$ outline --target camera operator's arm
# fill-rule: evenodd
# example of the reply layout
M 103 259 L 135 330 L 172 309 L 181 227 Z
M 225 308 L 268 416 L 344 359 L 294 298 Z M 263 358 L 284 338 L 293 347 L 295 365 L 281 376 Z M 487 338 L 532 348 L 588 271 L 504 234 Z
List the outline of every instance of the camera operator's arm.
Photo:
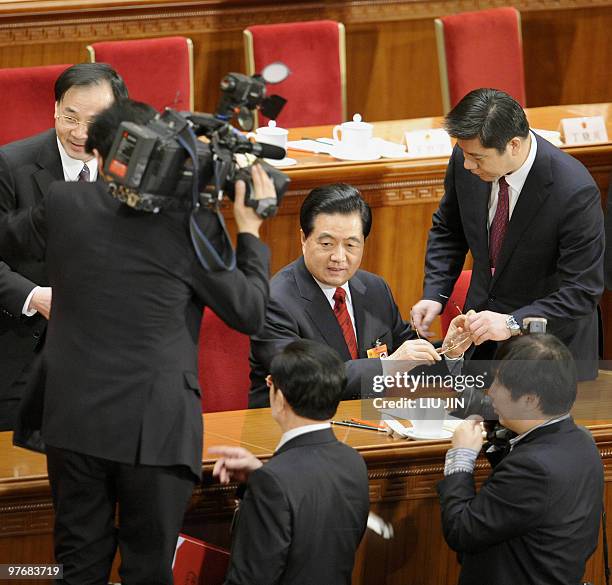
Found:
M 254 334 L 262 327 L 269 293 L 268 279 L 269 269 L 269 249 L 258 237 L 260 225 L 263 221 L 252 208 L 245 206 L 245 184 L 241 181 L 237 181 L 235 191 L 234 214 L 238 229 L 236 256 L 237 265 L 235 270 L 215 271 L 205 271 L 198 267 L 195 271 L 197 281 L 195 286 L 204 302 L 230 327 L 247 334 Z M 257 199 L 276 197 L 273 182 L 259 165 L 254 165 L 252 169 L 253 187 L 253 197 Z

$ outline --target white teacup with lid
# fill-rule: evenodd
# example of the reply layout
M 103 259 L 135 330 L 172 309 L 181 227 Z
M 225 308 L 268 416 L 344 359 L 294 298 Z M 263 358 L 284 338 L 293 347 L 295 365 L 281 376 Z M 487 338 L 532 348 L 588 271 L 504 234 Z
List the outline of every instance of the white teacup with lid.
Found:
M 357 113 L 353 117 L 353 121 L 345 122 L 334 127 L 332 134 L 334 139 L 341 150 L 345 152 L 358 154 L 368 152 L 371 148 L 371 141 L 373 134 L 373 125 L 362 121 L 361 115 Z
M 287 148 L 288 136 L 289 131 L 283 128 L 277 127 L 275 120 L 270 120 L 267 126 L 264 126 L 257 128 L 255 133 L 251 132 L 247 134 L 247 138 L 255 138 L 256 142 L 271 144 L 279 146 L 285 149 Z

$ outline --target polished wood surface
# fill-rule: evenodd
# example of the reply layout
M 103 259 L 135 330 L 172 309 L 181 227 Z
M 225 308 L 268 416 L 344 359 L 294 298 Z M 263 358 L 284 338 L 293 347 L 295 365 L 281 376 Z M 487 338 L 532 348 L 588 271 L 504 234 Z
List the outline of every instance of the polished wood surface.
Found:
M 362 267 L 384 277 L 390 285 L 403 315 L 407 316 L 412 305 L 421 298 L 427 235 L 431 225 L 431 218 L 444 192 L 443 184 L 448 158 L 412 159 L 382 159 L 371 162 L 347 162 L 334 159 L 330 156 L 290 150 L 288 154 L 299 162 L 296 166 L 283 169 L 292 179 L 289 191 L 282 203 L 278 216 L 263 223 L 261 234 L 272 250 L 272 274 L 302 254 L 299 236 L 299 208 L 307 193 L 318 185 L 335 182 L 348 182 L 359 188 L 373 210 L 373 229 L 366 243 Z M 612 104 L 600 104 L 531 108 L 526 110 L 531 126 L 537 129 L 557 130 L 561 118 L 600 115 L 606 120 L 610 142 L 603 144 L 564 148 L 566 152 L 580 160 L 589 170 L 599 187 L 602 195 L 602 205 L 605 206 L 612 167 Z M 441 117 L 430 117 L 417 119 L 375 123 L 374 136 L 400 142 L 405 130 L 427 129 L 441 126 Z M 612 360 L 612 294 L 606 290 L 601 302 L 605 334 L 606 358 Z M 291 129 L 289 139 L 331 137 L 331 126 Z M 234 226 L 228 213 L 229 226 Z
M 285 0 L 281 3 L 270 0 L 4 0 L 0 5 L 0 68 L 86 61 L 85 45 L 99 41 L 177 35 L 189 36 L 194 41 L 196 110 L 213 111 L 217 101 L 219 81 L 228 71 L 245 71 L 241 31 L 249 25 L 329 18 L 344 22 L 347 34 L 348 114 L 358 111 L 369 121 L 442 114 L 442 109 L 433 19 L 447 14 L 498 7 L 500 0 L 332 0 Z M 527 100 L 529 106 L 609 101 L 612 91 L 612 35 L 612 2 L 608 0 L 508 0 L 502 4 L 514 6 L 521 12 Z
M 339 439 L 359 450 L 368 466 L 372 510 L 394 525 L 395 538 L 386 542 L 368 530 L 360 547 L 355 567 L 353 584 L 365 585 L 418 583 L 425 585 L 455 585 L 459 569 L 455 555 L 444 542 L 440 524 L 440 514 L 435 485 L 442 478 L 444 455 L 451 444 L 447 440 L 410 441 L 393 438 L 378 432 L 337 426 L 333 429 Z M 52 526 L 53 516 L 44 457 L 12 446 L 10 433 L 0 433 L 0 562 L 52 562 Z M 222 546 L 229 546 L 229 526 L 235 505 L 235 485 L 221 486 L 211 476 L 214 459 L 207 450 L 214 445 L 243 445 L 265 461 L 271 456 L 280 438 L 281 432 L 271 418 L 269 409 L 204 414 L 205 435 L 202 484 L 196 488 L 185 522 L 185 532 Z M 573 416 L 592 431 L 603 459 L 606 484 L 605 499 L 608 510 L 612 509 L 612 372 L 601 372 L 597 381 L 580 384 L 578 401 Z M 335 420 L 353 417 L 374 419 L 366 401 L 352 401 L 341 404 Z M 601 545 L 588 564 L 585 579 L 603 584 Z M 476 480 L 479 485 L 490 471 L 484 459 L 477 462 Z M 608 520 L 608 531 L 612 531 L 612 520 Z

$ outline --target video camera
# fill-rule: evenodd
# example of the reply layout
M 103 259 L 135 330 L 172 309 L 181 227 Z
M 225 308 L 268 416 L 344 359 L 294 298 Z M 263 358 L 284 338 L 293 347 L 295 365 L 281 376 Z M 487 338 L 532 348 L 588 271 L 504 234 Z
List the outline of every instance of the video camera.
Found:
M 105 164 L 105 172 L 110 179 L 109 184 L 111 194 L 129 206 L 141 210 L 156 213 L 165 208 L 187 207 L 197 208 L 203 204 L 216 210 L 225 194 L 233 201 L 235 181 L 241 179 L 248 185 L 244 202 L 264 218 L 274 215 L 290 181 L 286 175 L 265 162 L 260 162 L 274 183 L 277 199 L 257 200 L 251 197 L 251 182 L 250 167 L 254 159 L 247 156 L 283 159 L 286 151 L 278 146 L 251 142 L 229 124 L 235 114 L 242 129 L 251 129 L 253 121 L 252 110 L 258 106 L 266 117 L 276 118 L 287 100 L 277 96 L 266 97 L 266 83 L 278 83 L 288 75 L 288 70 L 282 63 L 274 63 L 263 69 L 262 75 L 248 76 L 231 72 L 221 82 L 222 95 L 215 114 L 180 112 L 168 109 L 144 126 L 125 121 L 120 125 Z M 198 141 L 197 136 L 205 136 L 208 142 Z M 241 162 L 237 159 L 240 154 L 246 155 Z
M 104 165 L 111 195 L 132 208 L 157 214 L 164 209 L 190 209 L 189 230 L 195 252 L 204 269 L 213 271 L 232 270 L 236 265 L 236 256 L 219 206 L 225 195 L 234 200 L 236 180 L 242 180 L 246 183 L 245 204 L 253 208 L 261 218 L 274 216 L 291 179 L 257 157 L 284 159 L 286 150 L 278 146 L 251 142 L 229 123 L 235 115 L 243 130 L 251 130 L 253 123 L 252 110 L 258 106 L 264 115 L 274 120 L 287 101 L 278 96 L 266 96 L 266 83 L 279 83 L 290 73 L 283 63 L 274 63 L 264 68 L 261 75 L 248 76 L 237 73 L 227 74 L 221 82 L 221 97 L 215 114 L 180 112 L 168 109 L 145 125 L 124 122 L 120 125 Z M 276 198 L 256 199 L 251 196 L 252 186 L 250 168 L 254 164 L 261 164 L 273 182 Z M 216 228 L 202 214 L 202 210 L 216 215 Z M 197 139 L 198 135 L 206 137 L 206 142 Z M 211 242 L 211 237 L 218 243 L 215 247 Z M 202 229 L 202 222 L 208 226 Z

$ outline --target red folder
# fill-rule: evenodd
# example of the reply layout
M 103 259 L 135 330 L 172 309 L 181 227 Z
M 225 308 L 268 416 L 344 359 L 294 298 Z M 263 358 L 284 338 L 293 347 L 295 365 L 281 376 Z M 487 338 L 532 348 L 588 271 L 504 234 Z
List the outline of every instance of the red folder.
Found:
M 173 575 L 175 585 L 223 585 L 229 562 L 229 552 L 223 549 L 180 533 L 178 540 L 173 565 Z

